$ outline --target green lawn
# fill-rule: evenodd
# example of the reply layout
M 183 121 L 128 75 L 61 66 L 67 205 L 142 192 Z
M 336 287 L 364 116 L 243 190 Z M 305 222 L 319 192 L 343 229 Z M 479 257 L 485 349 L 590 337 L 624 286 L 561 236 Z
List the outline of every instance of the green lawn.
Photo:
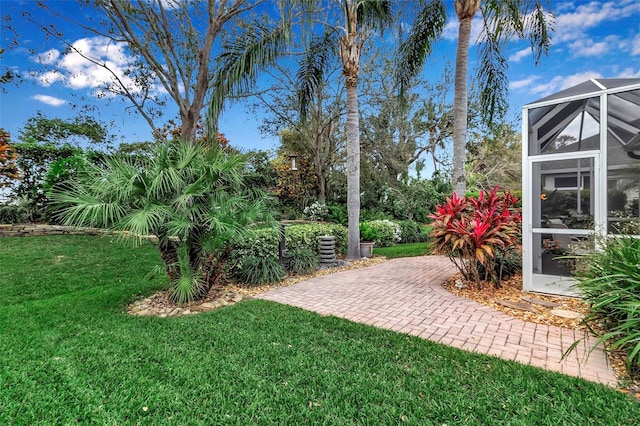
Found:
M 597 384 L 485 356 L 468 353 L 412 337 L 264 301 L 248 301 L 213 312 L 178 318 L 131 317 L 124 312 L 124 305 L 142 294 L 149 294 L 162 285 L 161 277 L 149 282 L 144 276 L 160 259 L 150 245 L 136 249 L 124 248 L 100 237 L 35 237 L 0 241 L 0 424 L 106 424 L 110 425 L 269 424 L 385 424 L 433 425 L 474 424 L 570 425 L 638 424 L 640 405 L 623 394 Z
M 393 258 L 410 257 L 428 255 L 429 253 L 429 242 L 422 242 L 420 243 L 412 243 L 400 244 L 389 247 L 382 247 L 378 248 L 374 247 L 373 253 L 376 255 L 380 255 L 389 258 Z

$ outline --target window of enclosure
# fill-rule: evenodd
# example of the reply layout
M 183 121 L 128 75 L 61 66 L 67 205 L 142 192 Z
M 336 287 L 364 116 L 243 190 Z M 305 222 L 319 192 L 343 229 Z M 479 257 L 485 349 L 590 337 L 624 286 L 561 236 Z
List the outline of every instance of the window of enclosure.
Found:
M 600 98 L 595 97 L 542 107 L 530 109 L 528 114 L 529 148 L 529 155 L 537 155 L 572 152 L 578 152 L 592 150 L 598 150 L 600 146 L 599 129 Z
M 607 204 L 608 232 L 640 235 L 640 210 L 639 206 L 640 192 L 640 90 L 619 93 L 608 95 L 607 126 Z
M 532 171 L 533 227 L 538 228 L 577 229 L 593 229 L 594 225 L 593 218 L 594 207 L 593 190 L 595 167 L 595 161 L 593 157 L 584 158 L 533 162 Z
M 538 233 L 533 233 L 533 242 L 532 253 L 534 261 L 532 266 L 534 274 L 538 274 L 570 277 L 575 267 L 575 257 L 587 253 L 592 252 L 594 248 L 593 238 L 587 235 L 559 233 L 551 228 L 548 232 Z

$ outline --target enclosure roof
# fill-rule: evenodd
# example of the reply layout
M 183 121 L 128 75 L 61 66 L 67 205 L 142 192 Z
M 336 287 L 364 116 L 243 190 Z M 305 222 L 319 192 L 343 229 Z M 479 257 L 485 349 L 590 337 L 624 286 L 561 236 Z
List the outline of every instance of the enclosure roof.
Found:
M 591 94 L 596 95 L 604 90 L 620 88 L 636 84 L 640 84 L 640 78 L 619 78 L 615 79 L 592 79 L 584 82 L 528 104 L 526 106 L 549 101 L 556 100 L 579 95 L 586 95 Z

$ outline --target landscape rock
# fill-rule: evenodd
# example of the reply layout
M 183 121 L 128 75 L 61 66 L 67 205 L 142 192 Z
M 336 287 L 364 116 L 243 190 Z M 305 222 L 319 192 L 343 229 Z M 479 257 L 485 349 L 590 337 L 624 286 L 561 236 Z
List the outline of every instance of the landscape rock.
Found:
M 562 309 L 555 309 L 551 311 L 552 314 L 563 318 L 574 319 L 580 319 L 584 318 L 584 315 L 578 312 Z

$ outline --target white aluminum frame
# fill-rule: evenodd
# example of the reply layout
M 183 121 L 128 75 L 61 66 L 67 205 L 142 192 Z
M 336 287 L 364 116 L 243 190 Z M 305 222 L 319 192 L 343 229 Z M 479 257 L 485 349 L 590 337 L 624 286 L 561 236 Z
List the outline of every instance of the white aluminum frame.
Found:
M 560 160 L 587 158 L 594 158 L 594 193 L 590 196 L 594 197 L 594 230 L 566 229 L 553 229 L 554 233 L 562 234 L 585 235 L 595 232 L 599 236 L 606 236 L 607 224 L 606 193 L 608 173 L 607 168 L 607 145 L 608 95 L 640 89 L 640 83 L 607 89 L 594 79 L 590 80 L 603 90 L 581 94 L 525 105 L 522 110 L 522 221 L 523 243 L 523 290 L 574 296 L 578 295 L 571 288 L 575 281 L 567 277 L 537 274 L 533 274 L 533 233 L 550 232 L 548 228 L 533 228 L 533 204 L 531 187 L 533 163 Z M 600 150 L 595 150 L 569 153 L 529 155 L 529 132 L 528 113 L 530 109 L 597 97 L 600 97 Z

